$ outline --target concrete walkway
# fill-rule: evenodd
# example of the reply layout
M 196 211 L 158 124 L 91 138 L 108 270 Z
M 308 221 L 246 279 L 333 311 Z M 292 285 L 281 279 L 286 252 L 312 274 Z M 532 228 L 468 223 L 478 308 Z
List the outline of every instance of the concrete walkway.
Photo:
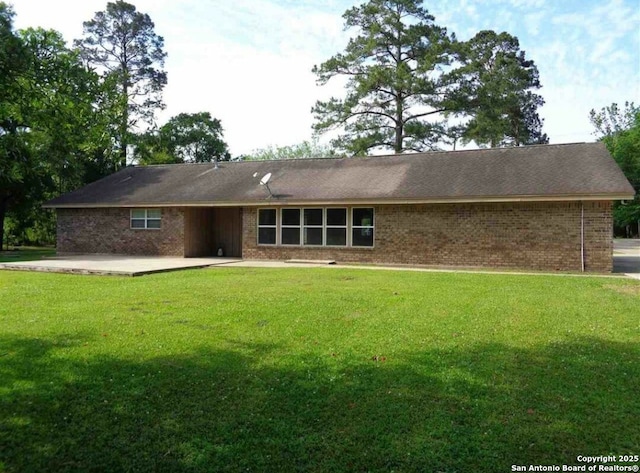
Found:
M 614 239 L 613 266 L 613 273 L 623 273 L 635 279 L 640 279 L 640 239 Z
M 215 257 L 205 258 L 155 257 L 107 255 L 77 255 L 56 257 L 35 261 L 0 263 L 0 269 L 89 274 L 136 276 L 168 271 L 224 265 L 228 267 L 254 267 L 271 268 L 294 267 L 315 267 L 414 271 L 437 272 L 454 272 L 500 274 L 550 274 L 560 276 L 603 276 L 589 273 L 551 273 L 470 268 L 440 267 L 400 266 L 346 265 L 324 265 L 304 263 L 286 263 L 282 261 L 255 261 L 236 258 L 219 258 Z M 614 240 L 614 276 L 620 277 L 627 276 L 640 280 L 640 239 L 632 240 Z
M 225 265 L 225 267 L 268 268 L 285 268 L 289 267 L 307 268 L 318 267 L 330 269 L 356 269 L 400 271 L 451 273 L 485 274 L 502 275 L 530 275 L 547 276 L 570 277 L 604 277 L 623 278 L 628 275 L 623 274 L 612 274 L 568 272 L 561 272 L 527 271 L 512 269 L 496 269 L 476 267 L 454 267 L 442 266 L 438 267 L 428 266 L 404 265 L 360 265 L 355 263 L 329 264 L 289 263 L 283 261 L 261 260 L 243 260 Z
M 190 258 L 168 257 L 121 256 L 114 255 L 77 255 L 73 256 L 63 256 L 34 261 L 0 263 L 0 269 L 69 273 L 135 276 L 170 271 L 192 268 L 199 268 L 217 265 L 234 263 L 241 260 L 234 258 Z

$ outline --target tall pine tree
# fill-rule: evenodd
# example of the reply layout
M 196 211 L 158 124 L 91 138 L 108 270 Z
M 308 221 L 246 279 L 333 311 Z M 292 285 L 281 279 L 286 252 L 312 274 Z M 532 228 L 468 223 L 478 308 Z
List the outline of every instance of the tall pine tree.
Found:
M 345 97 L 316 102 L 313 110 L 315 116 L 314 131 L 321 133 L 337 129 L 340 135 L 332 143 L 337 148 L 353 156 L 380 150 L 398 153 L 439 148 L 440 144 L 475 141 L 478 145 L 505 146 L 548 142 L 536 109 L 545 102 L 534 91 L 540 87 L 538 70 L 519 48 L 518 39 L 508 34 L 482 31 L 467 42 L 460 42 L 444 28 L 436 25 L 434 17 L 423 7 L 421 0 L 370 0 L 365 4 L 349 9 L 344 13 L 345 27 L 356 30 L 358 35 L 350 40 L 344 52 L 334 56 L 314 69 L 320 86 L 337 76 L 347 80 Z
M 492 147 L 547 143 L 549 138 L 542 131 L 543 120 L 538 116 L 537 109 L 545 103 L 542 97 L 533 91 L 541 87 L 538 70 L 533 60 L 527 59 L 524 51 L 520 50 L 519 42 L 517 38 L 505 32 L 498 34 L 494 31 L 486 30 L 480 32 L 468 41 L 462 44 L 460 50 L 460 59 L 461 65 L 454 73 L 466 90 L 466 102 L 458 114 L 469 118 L 463 134 L 463 141 L 473 141 L 479 145 L 487 145 Z
M 455 38 L 447 33 L 446 29 L 435 24 L 434 19 L 418 0 L 372 0 L 367 3 L 347 10 L 344 15 L 345 27 L 357 30 L 360 34 L 350 40 L 344 53 L 337 54 L 312 70 L 318 75 L 318 84 L 326 84 L 332 77 L 340 76 L 348 78 L 345 99 L 333 98 L 326 102 L 318 101 L 313 109 L 316 121 L 314 127 L 316 132 L 324 132 L 334 128 L 340 129 L 343 133 L 334 143 L 335 147 L 353 155 L 360 155 L 376 149 L 390 149 L 397 153 L 430 149 L 437 143 L 437 128 L 428 118 L 450 108 L 454 108 L 457 99 L 456 85 L 445 71 L 453 60 Z
M 84 38 L 75 41 L 75 45 L 80 48 L 83 58 L 105 76 L 111 76 L 118 87 L 119 99 L 113 106 L 118 107 L 118 125 L 115 137 L 120 149 L 120 167 L 127 165 L 127 149 L 132 143 L 132 131 L 139 123 L 151 123 L 157 110 L 163 108 L 162 91 L 167 82 L 167 75 L 163 68 L 166 56 L 163 38 L 155 33 L 155 26 L 149 15 L 137 11 L 135 6 L 120 0 L 108 3 L 105 11 L 97 12 L 93 19 L 84 23 Z

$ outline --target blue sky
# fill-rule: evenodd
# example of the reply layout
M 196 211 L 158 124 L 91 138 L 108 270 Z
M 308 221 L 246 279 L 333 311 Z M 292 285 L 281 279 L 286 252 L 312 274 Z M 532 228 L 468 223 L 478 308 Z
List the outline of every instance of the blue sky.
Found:
M 342 13 L 360 1 L 335 0 L 130 0 L 139 10 L 149 14 L 156 25 L 156 32 L 165 38 L 169 83 L 163 94 L 167 107 L 159 116 L 159 123 L 178 113 L 208 111 L 222 122 L 233 155 L 272 145 L 288 145 L 311 138 L 312 117 L 310 110 L 316 100 L 340 94 L 342 90 L 339 82 L 317 87 L 311 68 L 343 49 L 350 35 L 343 30 Z M 547 102 L 540 112 L 545 121 L 545 130 L 553 143 L 593 141 L 592 129 L 588 120 L 588 110 L 627 100 L 640 103 L 640 0 L 439 0 L 425 3 L 439 25 L 446 27 L 461 39 L 467 39 L 482 29 L 506 31 L 519 38 L 521 47 L 538 66 L 543 87 L 539 92 Z M 39 26 L 60 30 L 68 41 L 82 36 L 82 22 L 92 18 L 94 13 L 105 8 L 106 0 L 9 0 L 16 12 L 16 27 Z

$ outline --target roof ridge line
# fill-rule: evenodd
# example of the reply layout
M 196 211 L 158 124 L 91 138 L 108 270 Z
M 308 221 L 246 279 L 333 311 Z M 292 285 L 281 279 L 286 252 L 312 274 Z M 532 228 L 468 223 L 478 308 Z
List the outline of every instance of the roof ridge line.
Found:
M 431 150 L 419 152 L 398 153 L 390 154 L 359 156 L 345 156 L 323 157 L 268 159 L 260 160 L 226 160 L 222 161 L 218 160 L 217 164 L 268 163 L 272 162 L 313 161 L 364 159 L 402 157 L 407 157 L 413 155 L 424 155 L 449 154 L 469 152 L 495 152 L 507 150 L 521 150 L 542 147 L 551 147 L 570 146 L 592 144 L 596 144 L 600 141 L 584 142 L 578 142 L 547 144 L 537 144 L 517 146 L 486 148 L 477 148 L 450 150 Z M 132 168 L 151 167 L 170 167 L 183 165 L 190 166 L 201 165 L 199 166 L 213 165 L 214 161 L 208 162 L 191 163 L 189 162 L 137 165 L 127 166 Z

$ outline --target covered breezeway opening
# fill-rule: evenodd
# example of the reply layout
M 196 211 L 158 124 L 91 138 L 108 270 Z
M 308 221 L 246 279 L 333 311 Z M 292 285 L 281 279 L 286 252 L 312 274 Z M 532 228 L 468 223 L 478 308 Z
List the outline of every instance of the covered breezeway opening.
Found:
M 242 257 L 242 209 L 238 207 L 187 207 L 184 213 L 185 237 L 184 252 L 184 257 L 203 257 L 218 256 L 218 250 L 222 249 L 223 257 Z

